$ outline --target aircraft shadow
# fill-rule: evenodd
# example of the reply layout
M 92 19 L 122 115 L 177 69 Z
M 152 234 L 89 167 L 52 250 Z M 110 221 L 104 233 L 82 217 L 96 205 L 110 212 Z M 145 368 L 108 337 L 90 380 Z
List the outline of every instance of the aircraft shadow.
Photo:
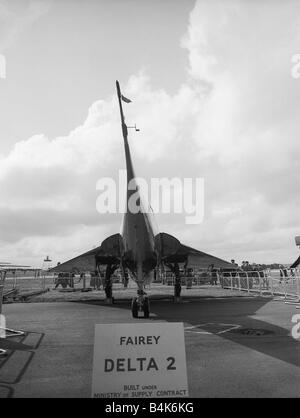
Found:
M 184 322 L 186 327 L 194 327 L 196 333 L 201 330 L 206 331 L 261 353 L 296 366 L 300 367 L 300 343 L 291 336 L 291 330 L 255 318 L 256 312 L 265 306 L 270 300 L 269 298 L 255 297 L 243 297 L 209 298 L 204 297 L 202 298 L 185 298 L 181 303 L 175 304 L 170 300 L 166 301 L 150 299 L 152 316 L 146 321 Z M 94 305 L 105 306 L 109 309 L 111 308 L 119 308 L 127 311 L 131 311 L 130 302 L 125 300 L 116 300 L 113 305 L 105 305 L 103 301 L 93 301 L 74 302 Z M 223 332 L 215 326 L 219 324 L 230 324 L 238 326 L 234 329 Z M 257 331 L 261 331 L 262 335 L 251 334 L 251 330 Z M 246 329 L 250 330 L 250 333 L 242 333 Z

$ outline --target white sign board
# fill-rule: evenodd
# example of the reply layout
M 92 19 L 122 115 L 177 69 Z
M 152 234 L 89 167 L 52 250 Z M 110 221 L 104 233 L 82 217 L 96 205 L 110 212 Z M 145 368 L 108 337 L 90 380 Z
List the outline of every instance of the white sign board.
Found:
M 183 323 L 131 323 L 129 324 L 101 324 L 95 326 L 95 338 L 93 372 L 92 397 L 97 398 L 129 398 L 174 397 L 187 397 L 188 393 Z

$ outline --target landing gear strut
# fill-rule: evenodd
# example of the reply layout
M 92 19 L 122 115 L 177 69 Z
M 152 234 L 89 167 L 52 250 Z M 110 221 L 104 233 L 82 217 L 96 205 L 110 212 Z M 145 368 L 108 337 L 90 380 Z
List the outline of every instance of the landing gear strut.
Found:
M 174 284 L 174 301 L 175 303 L 180 301 L 181 291 L 181 285 L 180 272 L 178 263 L 172 263 L 174 264 L 168 263 L 166 263 L 167 267 L 169 267 L 175 277 Z
M 150 306 L 149 299 L 144 291 L 139 289 L 138 292 L 138 296 L 134 298 L 133 298 L 131 306 L 132 314 L 133 318 L 138 318 L 139 316 L 139 312 L 143 312 L 144 314 L 144 318 L 149 318 L 150 314 Z
M 174 297 L 179 299 L 181 294 L 181 282 L 180 277 L 175 277 L 174 292 Z
M 118 267 L 118 265 L 108 264 L 107 265 L 105 275 L 105 287 L 106 301 L 108 304 L 112 304 L 113 302 L 112 282 L 111 277 L 114 272 Z

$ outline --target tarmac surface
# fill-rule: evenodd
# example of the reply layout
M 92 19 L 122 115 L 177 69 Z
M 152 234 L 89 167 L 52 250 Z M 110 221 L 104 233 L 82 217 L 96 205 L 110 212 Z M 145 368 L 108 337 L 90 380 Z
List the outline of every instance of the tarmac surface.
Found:
M 94 326 L 98 323 L 169 322 L 184 322 L 189 393 L 190 397 L 300 397 L 300 341 L 291 337 L 292 315 L 300 313 L 294 306 L 263 297 L 235 297 L 217 298 L 201 297 L 182 300 L 178 305 L 166 300 L 155 300 L 151 302 L 151 317 L 147 320 L 143 318 L 135 319 L 131 317 L 130 303 L 125 300 L 116 301 L 115 305 L 109 306 L 100 301 L 93 300 L 69 302 L 19 303 L 7 304 L 3 306 L 3 313 L 6 317 L 7 327 L 26 331 L 26 336 L 0 339 L 0 348 L 8 350 L 8 356 L 0 359 L 0 397 L 63 397 L 78 398 L 91 396 L 93 346 L 94 340 Z

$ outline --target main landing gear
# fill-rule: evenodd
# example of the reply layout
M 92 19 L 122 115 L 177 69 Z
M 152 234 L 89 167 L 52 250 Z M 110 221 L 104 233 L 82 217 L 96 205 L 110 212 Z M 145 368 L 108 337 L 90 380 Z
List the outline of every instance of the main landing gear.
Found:
M 112 304 L 114 301 L 112 289 L 112 281 L 111 277 L 114 272 L 118 267 L 120 265 L 116 264 L 107 264 L 105 275 L 105 284 L 104 288 L 106 296 L 106 303 L 108 304 Z
M 175 277 L 174 286 L 174 301 L 175 303 L 180 302 L 181 290 L 181 285 L 180 272 L 178 263 L 166 263 L 166 266 L 171 270 Z
M 146 295 L 146 293 L 142 290 L 138 290 L 138 296 L 134 298 L 133 298 L 131 306 L 132 314 L 133 318 L 138 318 L 139 316 L 139 312 L 143 312 L 144 314 L 144 318 L 149 318 L 150 314 L 150 304 L 149 299 Z

